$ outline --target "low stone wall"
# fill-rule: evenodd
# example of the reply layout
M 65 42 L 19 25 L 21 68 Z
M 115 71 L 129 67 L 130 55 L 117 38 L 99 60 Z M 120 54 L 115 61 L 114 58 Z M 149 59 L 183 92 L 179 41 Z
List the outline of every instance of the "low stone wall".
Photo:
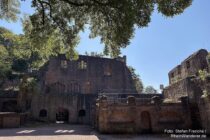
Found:
M 0 112 L 0 128 L 14 128 L 19 127 L 24 124 L 25 124 L 28 119 L 28 113 L 24 113 L 8 112 Z
M 206 129 L 207 133 L 210 134 L 210 96 L 205 97 L 201 98 L 199 106 L 200 113 L 201 119 L 202 128 L 205 129 Z
M 21 119 L 20 114 L 13 112 L 0 112 L 0 128 L 11 128 L 20 127 L 21 121 Z
M 164 98 L 171 99 L 174 101 L 178 101 L 180 97 L 187 96 L 188 96 L 190 102 L 192 103 L 196 103 L 200 98 L 202 94 L 202 91 L 200 87 L 197 83 L 193 81 L 191 77 L 187 77 L 187 78 L 181 80 L 167 87 L 163 90 Z
M 114 103 L 109 101 L 106 97 L 102 97 L 98 102 L 97 106 L 96 115 L 96 122 L 95 127 L 102 133 L 146 133 L 150 132 L 157 133 L 163 133 L 165 129 L 186 129 L 191 128 L 191 123 L 190 114 L 188 106 L 184 103 L 161 103 L 156 100 L 152 103 L 148 102 L 145 102 L 141 104 L 137 102 L 135 97 L 130 97 L 127 99 L 127 103 Z

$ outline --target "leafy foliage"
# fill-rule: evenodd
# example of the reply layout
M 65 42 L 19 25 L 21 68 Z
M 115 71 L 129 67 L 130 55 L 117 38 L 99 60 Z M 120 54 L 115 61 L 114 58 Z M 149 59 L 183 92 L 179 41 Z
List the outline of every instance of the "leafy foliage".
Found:
M 131 73 L 132 78 L 134 82 L 134 85 L 138 93 L 142 93 L 143 89 L 143 85 L 142 80 L 141 80 L 139 75 L 137 74 L 136 73 L 134 68 L 130 66 L 128 67 Z
M 28 64 L 26 60 L 22 59 L 16 59 L 18 60 L 14 60 L 12 65 L 12 69 L 15 71 L 20 72 L 26 72 L 28 69 Z
M 199 73 L 198 78 L 201 80 L 197 80 L 197 83 L 201 85 L 203 92 L 203 96 L 201 97 L 206 97 L 210 95 L 209 81 L 210 77 L 210 73 L 205 69 L 203 70 L 199 70 L 198 75 Z
M 90 56 L 98 57 L 102 58 L 106 56 L 102 53 L 93 52 L 89 52 L 91 53 L 85 52 L 85 55 Z
M 7 75 L 10 71 L 11 65 L 10 61 L 8 61 L 9 56 L 7 51 L 4 47 L 0 45 L 0 85 L 3 84 L 4 81 L 7 76 Z
M 121 48 L 124 48 L 129 45 L 130 41 L 134 34 L 134 31 L 136 27 L 140 28 L 148 26 L 148 25 L 151 20 L 151 16 L 156 4 L 159 12 L 166 16 L 171 17 L 178 14 L 182 13 L 187 7 L 191 5 L 192 0 L 119 0 L 52 0 L 32 0 L 32 7 L 35 8 L 35 13 L 30 17 L 32 28 L 31 28 L 28 36 L 33 44 L 38 48 L 45 49 L 46 45 L 53 42 L 53 39 L 56 35 L 58 42 L 54 40 L 55 43 L 58 43 L 54 49 L 59 50 L 64 47 L 68 56 L 75 55 L 74 52 L 75 52 L 74 48 L 78 42 L 78 36 L 79 32 L 84 31 L 86 25 L 88 24 L 91 31 L 89 37 L 94 38 L 99 36 L 101 38 L 101 42 L 105 44 L 104 50 L 104 54 L 114 57 L 119 56 Z M 10 0 L 13 1 L 18 1 L 16 0 Z M 3 3 L 3 8 L 5 5 Z
M 199 77 L 202 81 L 205 81 L 207 76 L 209 75 L 208 71 L 204 69 L 205 70 L 200 70 L 198 71 Z
M 0 19 L 4 19 L 8 21 L 16 21 L 17 19 L 17 14 L 19 14 L 20 13 L 19 8 L 20 4 L 19 0 L 1 0 L 0 3 Z
M 152 86 L 148 86 L 144 89 L 144 93 L 149 94 L 153 94 L 157 93 L 157 90 Z
M 54 31 L 53 32 L 49 32 L 49 34 L 47 37 L 43 37 L 37 38 L 39 32 L 34 32 L 33 29 L 33 25 L 31 24 L 31 20 L 27 17 L 25 17 L 22 21 L 23 26 L 24 30 L 24 39 L 22 44 L 22 48 L 28 53 L 27 57 L 31 68 L 38 68 L 44 64 L 49 58 L 51 56 L 56 55 L 61 52 L 62 52 L 63 47 L 64 49 L 62 42 L 59 37 L 58 32 Z M 41 32 L 40 33 L 41 35 Z

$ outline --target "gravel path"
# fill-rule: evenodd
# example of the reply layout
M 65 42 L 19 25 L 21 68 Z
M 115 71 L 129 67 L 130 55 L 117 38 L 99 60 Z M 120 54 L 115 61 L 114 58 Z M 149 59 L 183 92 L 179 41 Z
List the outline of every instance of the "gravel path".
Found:
M 168 136 L 154 135 L 105 135 L 99 134 L 95 131 L 89 126 L 81 125 L 60 124 L 50 124 L 46 125 L 34 125 L 25 127 L 9 129 L 0 129 L 0 140 L 160 140 L 164 139 L 167 140 L 170 138 Z

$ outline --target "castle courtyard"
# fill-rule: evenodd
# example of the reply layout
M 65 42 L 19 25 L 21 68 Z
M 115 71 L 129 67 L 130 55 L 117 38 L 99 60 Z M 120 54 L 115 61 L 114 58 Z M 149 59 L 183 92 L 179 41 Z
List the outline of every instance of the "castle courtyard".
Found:
M 118 140 L 137 140 L 141 139 L 142 140 L 146 140 L 150 139 L 150 140 L 154 139 L 155 140 L 164 139 L 168 140 L 169 136 L 155 135 L 122 135 L 100 134 L 95 131 L 90 126 L 82 125 L 59 124 L 47 124 L 45 125 L 37 125 L 27 126 L 19 128 L 9 129 L 0 129 L 0 140 L 68 140 Z

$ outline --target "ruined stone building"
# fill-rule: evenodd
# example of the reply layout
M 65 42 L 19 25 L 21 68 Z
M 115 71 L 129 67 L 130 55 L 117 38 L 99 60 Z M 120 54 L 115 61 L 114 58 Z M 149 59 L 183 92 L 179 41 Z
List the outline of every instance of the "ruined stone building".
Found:
M 196 102 L 201 97 L 202 93 L 200 86 L 195 82 L 192 79 L 199 76 L 199 70 L 207 70 L 208 72 L 208 64 L 207 59 L 208 51 L 203 49 L 200 50 L 191 55 L 180 64 L 170 71 L 168 75 L 169 77 L 169 86 L 164 89 L 164 97 L 167 98 L 175 100 L 177 100 L 182 96 L 188 96 L 191 100 L 189 101 L 193 102 Z
M 51 59 L 39 72 L 39 86 L 40 88 L 38 94 L 33 96 L 31 107 L 32 113 L 32 118 L 48 121 L 66 121 L 70 123 L 83 123 L 90 124 L 93 119 L 94 121 L 94 109 L 95 101 L 99 93 L 107 93 L 105 94 L 114 93 L 119 93 L 121 94 L 132 93 L 136 94 L 137 93 L 129 70 L 126 65 L 125 57 L 113 59 L 88 56 L 84 56 L 80 55 L 78 60 L 67 60 L 65 55 L 60 55 Z
M 203 71 L 209 72 L 210 68 L 210 63 L 209 52 L 206 50 L 202 49 L 198 51 L 191 55 L 180 64 L 169 72 L 169 86 L 167 87 L 163 90 L 164 98 L 169 99 L 173 101 L 178 102 L 180 101 L 180 97 L 187 97 L 189 102 L 190 114 L 192 122 L 192 128 L 202 128 L 207 129 L 208 133 L 210 133 L 210 82 L 210 78 L 209 73 L 203 80 L 200 76 L 199 74 L 202 70 Z M 204 96 L 204 92 L 206 92 L 206 95 Z
M 0 112 L 6 111 L 17 112 L 22 112 L 15 114 L 0 114 L 0 127 L 7 127 L 12 124 L 6 120 L 16 117 L 12 121 L 22 123 L 25 116 L 20 114 L 26 113 L 29 119 L 37 120 L 47 122 L 62 122 L 80 124 L 88 124 L 94 127 L 102 133 L 143 133 L 148 132 L 163 133 L 164 129 L 187 129 L 191 128 L 198 129 L 206 129 L 210 135 L 210 96 L 202 98 L 205 90 L 209 93 L 210 89 L 210 78 L 207 76 L 203 81 L 199 76 L 199 70 L 209 70 L 209 64 L 207 58 L 208 52 L 202 49 L 190 56 L 179 65 L 169 72 L 169 86 L 164 89 L 162 94 L 138 94 L 135 88 L 130 71 L 126 65 L 126 57 L 111 59 L 80 55 L 78 60 L 70 60 L 66 59 L 65 55 L 61 55 L 51 58 L 36 74 L 38 84 L 36 90 L 33 94 L 27 94 L 27 91 L 9 96 L 4 95 L 0 93 Z

